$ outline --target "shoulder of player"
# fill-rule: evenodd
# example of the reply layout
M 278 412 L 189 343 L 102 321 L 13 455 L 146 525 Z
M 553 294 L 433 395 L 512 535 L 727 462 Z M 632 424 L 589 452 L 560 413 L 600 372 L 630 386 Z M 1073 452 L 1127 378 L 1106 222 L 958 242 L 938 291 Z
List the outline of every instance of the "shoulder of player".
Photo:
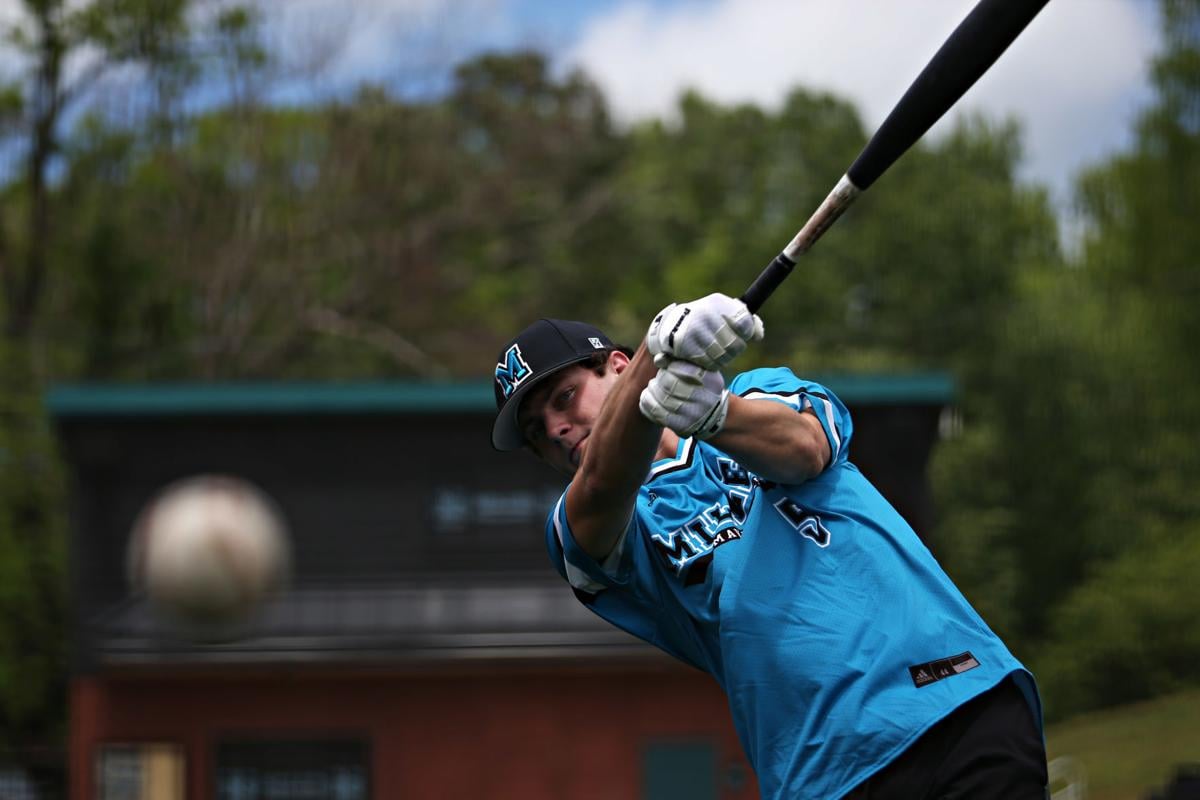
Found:
M 790 388 L 792 392 L 813 384 L 809 381 L 803 380 L 787 367 L 763 367 L 745 371 L 737 374 L 728 382 L 728 387 L 733 394 L 744 395 L 750 392 L 766 392 L 771 393 Z
M 657 461 L 652 464 L 642 485 L 641 494 L 646 495 L 649 491 L 649 485 L 666 476 L 682 472 L 690 468 L 695 462 L 699 448 L 699 442 L 693 438 L 681 438 L 679 446 L 674 457 Z

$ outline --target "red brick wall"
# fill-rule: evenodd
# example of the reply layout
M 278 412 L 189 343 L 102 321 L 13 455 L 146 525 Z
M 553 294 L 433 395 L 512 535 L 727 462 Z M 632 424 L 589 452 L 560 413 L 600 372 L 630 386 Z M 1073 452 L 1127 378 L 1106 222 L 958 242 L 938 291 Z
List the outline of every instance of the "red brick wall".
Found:
M 709 677 L 684 667 L 662 666 L 633 671 L 610 668 L 529 671 L 507 668 L 397 673 L 264 671 L 234 675 L 154 675 L 78 678 L 72 685 L 71 736 L 71 800 L 95 800 L 94 778 L 95 745 L 104 742 L 162 741 L 183 745 L 187 758 L 188 800 L 212 798 L 213 749 L 222 736 L 350 734 L 371 740 L 373 799 L 472 798 L 538 800 L 616 800 L 639 797 L 643 745 L 657 739 L 709 737 L 719 753 L 718 782 L 720 800 L 750 800 L 758 795 L 734 732 L 723 694 Z M 730 770 L 748 778 L 741 782 L 724 780 Z

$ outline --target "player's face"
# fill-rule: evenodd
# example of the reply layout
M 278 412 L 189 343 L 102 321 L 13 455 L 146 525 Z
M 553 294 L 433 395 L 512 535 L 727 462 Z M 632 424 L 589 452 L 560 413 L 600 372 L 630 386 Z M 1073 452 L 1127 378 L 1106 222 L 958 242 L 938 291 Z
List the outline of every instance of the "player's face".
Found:
M 595 369 L 579 365 L 566 367 L 533 389 L 522 403 L 518 416 L 518 422 L 526 441 L 537 455 L 555 469 L 573 475 L 582 460 L 594 422 L 618 372 L 613 362 L 626 358 L 620 353 L 614 353 L 601 376 Z

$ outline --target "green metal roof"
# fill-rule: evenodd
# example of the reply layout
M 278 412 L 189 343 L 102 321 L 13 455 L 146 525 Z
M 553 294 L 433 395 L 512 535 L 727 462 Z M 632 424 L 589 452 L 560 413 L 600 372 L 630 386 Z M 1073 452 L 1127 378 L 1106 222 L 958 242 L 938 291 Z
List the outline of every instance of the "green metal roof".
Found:
M 60 418 L 108 416 L 177 416 L 482 412 L 493 413 L 495 406 L 491 382 L 433 382 L 399 381 L 394 382 L 118 384 L 65 384 L 51 387 L 44 400 L 51 415 Z M 889 375 L 833 375 L 812 378 L 828 387 L 848 404 L 948 404 L 954 397 L 953 379 L 945 372 Z

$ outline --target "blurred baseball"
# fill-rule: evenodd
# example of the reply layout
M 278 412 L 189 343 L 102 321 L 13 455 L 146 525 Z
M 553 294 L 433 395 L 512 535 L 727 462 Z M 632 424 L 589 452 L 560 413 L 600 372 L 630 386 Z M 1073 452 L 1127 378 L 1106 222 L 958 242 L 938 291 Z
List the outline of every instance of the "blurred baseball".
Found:
M 145 592 L 153 606 L 174 622 L 194 632 L 211 631 L 246 621 L 289 578 L 291 555 L 283 517 L 268 496 L 245 480 L 223 475 L 201 475 L 170 484 L 146 505 L 134 525 L 128 555 L 129 576 L 134 587 Z

